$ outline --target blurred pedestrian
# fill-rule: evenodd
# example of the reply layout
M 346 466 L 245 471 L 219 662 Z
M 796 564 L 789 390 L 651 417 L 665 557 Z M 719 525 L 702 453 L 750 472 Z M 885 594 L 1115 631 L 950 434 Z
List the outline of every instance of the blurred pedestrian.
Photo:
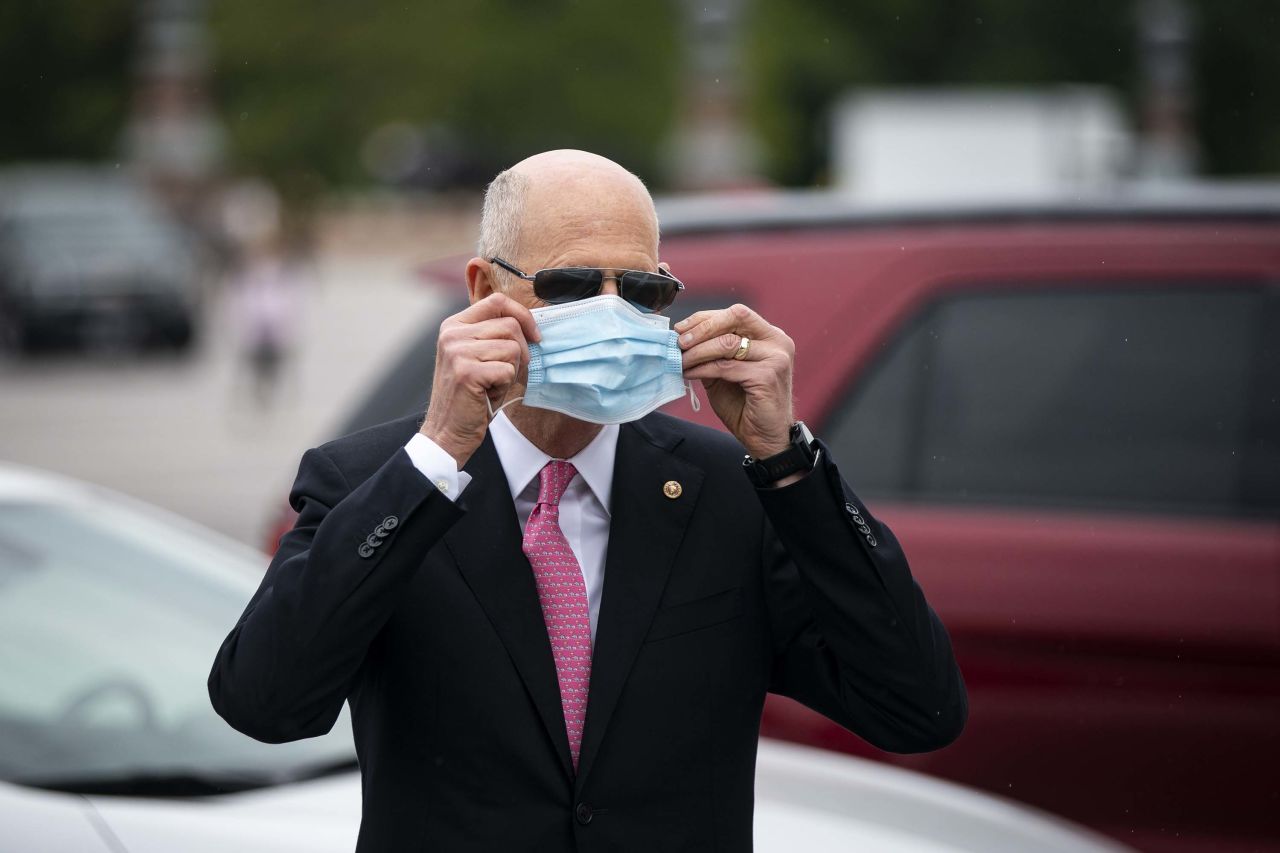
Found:
M 282 372 L 294 346 L 302 308 L 306 277 L 300 262 L 284 254 L 274 231 L 260 237 L 249 246 L 239 270 L 230 281 L 230 293 L 232 324 L 247 377 L 251 397 L 261 410 L 272 408 L 277 396 Z

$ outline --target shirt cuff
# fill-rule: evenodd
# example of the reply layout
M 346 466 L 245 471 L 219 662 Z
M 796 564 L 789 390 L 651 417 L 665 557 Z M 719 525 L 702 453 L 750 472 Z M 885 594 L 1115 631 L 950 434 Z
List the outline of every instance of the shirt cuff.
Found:
M 404 448 L 414 466 L 448 499 L 455 501 L 471 481 L 471 475 L 457 468 L 456 461 L 433 441 L 421 433 L 415 433 L 406 444 Z

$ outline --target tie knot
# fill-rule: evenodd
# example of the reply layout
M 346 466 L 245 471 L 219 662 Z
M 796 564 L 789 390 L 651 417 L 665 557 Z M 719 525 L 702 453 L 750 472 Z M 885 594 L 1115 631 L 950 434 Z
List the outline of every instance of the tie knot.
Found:
M 557 506 L 569 484 L 578 472 L 572 463 L 562 460 L 552 460 L 543 467 L 540 473 L 540 489 L 538 499 L 538 504 Z

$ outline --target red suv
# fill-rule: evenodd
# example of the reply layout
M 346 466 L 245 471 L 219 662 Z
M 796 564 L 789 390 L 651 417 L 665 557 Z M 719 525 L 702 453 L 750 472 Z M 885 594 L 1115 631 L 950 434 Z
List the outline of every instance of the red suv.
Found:
M 949 629 L 969 690 L 971 714 L 964 736 L 945 750 L 918 756 L 888 756 L 796 703 L 771 696 L 763 723 L 764 734 L 891 761 L 1021 800 L 1099 829 L 1141 849 L 1254 850 L 1280 840 L 1280 381 L 1280 192 L 1242 199 L 1203 194 L 1159 201 L 867 213 L 810 195 L 672 204 L 663 208 L 663 256 L 689 288 L 669 314 L 744 301 L 795 338 L 797 413 L 829 444 L 847 479 L 903 542 L 916 577 Z M 406 384 L 430 373 L 434 328 L 363 407 L 346 429 L 424 408 L 428 389 Z M 715 425 L 708 406 L 695 416 L 684 399 L 668 406 L 671 413 Z

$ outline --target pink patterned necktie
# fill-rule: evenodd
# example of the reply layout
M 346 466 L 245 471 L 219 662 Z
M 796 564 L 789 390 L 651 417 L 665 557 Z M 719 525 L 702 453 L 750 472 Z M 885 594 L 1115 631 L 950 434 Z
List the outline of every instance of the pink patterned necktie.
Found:
M 584 579 L 579 565 L 559 525 L 559 503 L 567 487 L 578 472 L 570 462 L 553 459 L 541 469 L 539 497 L 525 527 L 522 549 L 531 564 L 556 667 L 563 712 L 573 764 L 576 771 L 580 751 L 587 704 L 592 653 L 589 610 Z

